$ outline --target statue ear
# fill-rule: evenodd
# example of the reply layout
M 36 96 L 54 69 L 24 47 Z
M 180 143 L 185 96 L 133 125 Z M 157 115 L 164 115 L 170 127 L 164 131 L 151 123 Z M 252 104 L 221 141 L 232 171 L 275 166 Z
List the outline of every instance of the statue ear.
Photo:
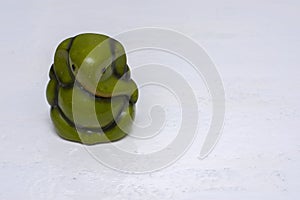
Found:
M 54 63 L 53 68 L 54 66 L 54 71 L 59 82 L 62 86 L 74 83 L 74 76 L 71 70 L 69 60 L 69 53 L 68 51 L 70 46 L 72 42 L 72 38 L 69 38 L 60 43 L 56 50 L 54 58 Z
M 112 56 L 112 67 L 115 75 L 119 78 L 121 77 L 128 71 L 127 60 L 124 48 L 121 43 L 114 39 L 110 39 L 110 45 Z

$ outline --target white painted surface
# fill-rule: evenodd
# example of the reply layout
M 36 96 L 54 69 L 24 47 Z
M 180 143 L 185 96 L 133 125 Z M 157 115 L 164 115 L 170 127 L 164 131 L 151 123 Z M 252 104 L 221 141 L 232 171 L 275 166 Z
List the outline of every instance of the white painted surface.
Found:
M 300 50 L 299 1 L 239 1 L 235 0 L 223 1 L 124 1 L 117 3 L 106 1 L 13 1 L 1 2 L 0 14 L 1 30 L 0 44 L 1 66 L 0 133 L 0 199 L 235 199 L 297 199 L 299 192 L 300 142 L 299 126 L 300 114 L 300 79 L 299 60 Z M 134 28 L 145 26 L 156 26 L 174 29 L 192 38 L 204 47 L 216 64 L 223 79 L 226 92 L 227 115 L 222 138 L 210 156 L 203 160 L 197 159 L 204 135 L 209 123 L 209 99 L 207 94 L 200 95 L 201 114 L 199 132 L 199 136 L 187 154 L 169 168 L 150 174 L 134 175 L 117 172 L 99 164 L 89 155 L 81 145 L 63 141 L 54 133 L 49 117 L 49 108 L 45 99 L 45 89 L 48 79 L 48 72 L 55 48 L 62 39 L 83 32 L 96 32 L 112 35 Z M 133 54 L 128 60 L 133 66 L 136 62 Z

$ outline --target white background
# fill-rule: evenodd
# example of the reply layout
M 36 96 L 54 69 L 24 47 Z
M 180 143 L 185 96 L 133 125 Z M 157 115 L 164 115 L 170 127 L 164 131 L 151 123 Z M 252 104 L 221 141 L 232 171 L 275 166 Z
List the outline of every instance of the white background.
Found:
M 0 44 L 1 67 L 0 132 L 0 199 L 201 199 L 296 199 L 299 193 L 300 141 L 299 126 L 300 114 L 300 72 L 299 68 L 300 28 L 300 3 L 296 0 L 241 1 L 235 0 L 213 1 L 148 1 L 128 0 L 115 2 L 107 1 L 57 1 L 20 1 L 12 0 L 1 3 L 0 12 L 1 31 Z M 112 36 L 130 29 L 147 26 L 169 28 L 180 32 L 192 38 L 205 49 L 215 63 L 224 83 L 226 95 L 226 119 L 222 137 L 213 152 L 204 160 L 197 159 L 204 138 L 201 133 L 188 152 L 173 165 L 160 171 L 141 175 L 126 174 L 112 170 L 96 162 L 81 145 L 62 140 L 55 134 L 49 116 L 49 109 L 45 97 L 45 89 L 48 79 L 48 71 L 53 60 L 54 51 L 59 42 L 68 37 L 85 32 L 103 33 Z M 202 109 L 199 132 L 205 133 L 210 121 L 204 116 L 209 116 L 209 97 L 204 93 L 198 100 Z M 129 62 L 134 66 L 136 56 L 129 56 Z M 141 63 L 144 57 L 139 56 Z

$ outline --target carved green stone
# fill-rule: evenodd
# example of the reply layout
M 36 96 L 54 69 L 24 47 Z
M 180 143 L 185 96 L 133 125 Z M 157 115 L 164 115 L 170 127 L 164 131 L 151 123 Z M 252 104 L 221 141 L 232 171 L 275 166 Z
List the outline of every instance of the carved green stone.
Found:
M 65 40 L 59 44 L 56 50 L 54 58 L 54 63 L 51 67 L 49 74 L 50 80 L 48 84 L 46 94 L 47 100 L 51 107 L 51 118 L 58 135 L 65 139 L 78 142 L 85 144 L 94 144 L 119 140 L 128 134 L 134 117 L 135 105 L 138 98 L 138 90 L 135 82 L 131 79 L 129 68 L 127 64 L 125 51 L 122 45 L 117 41 L 107 36 L 99 34 L 85 33 Z

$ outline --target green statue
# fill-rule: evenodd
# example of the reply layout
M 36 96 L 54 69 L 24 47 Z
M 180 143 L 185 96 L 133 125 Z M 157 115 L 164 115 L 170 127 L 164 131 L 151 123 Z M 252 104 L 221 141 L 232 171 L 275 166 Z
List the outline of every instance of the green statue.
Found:
M 125 51 L 122 45 L 117 41 L 107 36 L 99 34 L 86 33 L 67 39 L 60 43 L 56 50 L 54 58 L 54 63 L 51 67 L 49 74 L 50 78 L 47 88 L 46 94 L 48 103 L 51 105 L 51 118 L 58 134 L 65 139 L 78 142 L 85 144 L 94 144 L 115 141 L 121 139 L 129 133 L 133 118 L 134 118 L 135 104 L 138 98 L 138 91 L 137 86 L 130 76 L 130 71 L 127 64 Z

